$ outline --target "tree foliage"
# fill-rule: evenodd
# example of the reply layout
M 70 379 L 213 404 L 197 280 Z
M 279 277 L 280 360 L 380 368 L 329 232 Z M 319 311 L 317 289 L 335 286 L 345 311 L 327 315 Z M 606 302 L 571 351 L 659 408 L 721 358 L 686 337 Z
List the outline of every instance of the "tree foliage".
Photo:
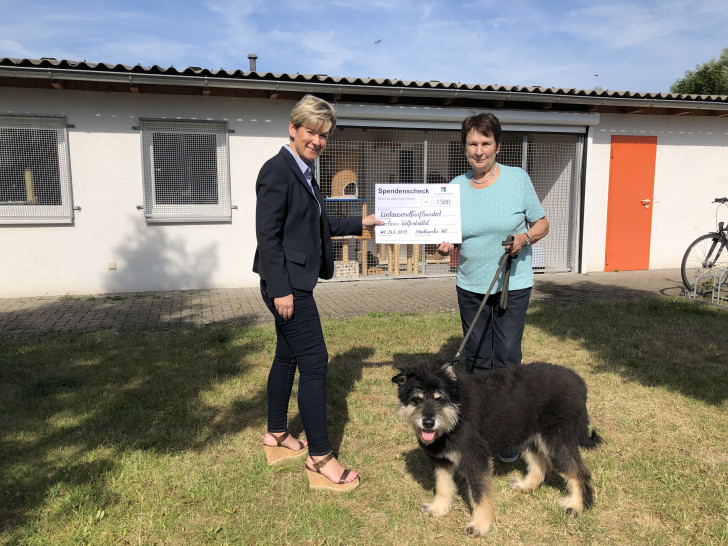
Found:
M 718 59 L 713 59 L 701 65 L 696 66 L 695 70 L 687 70 L 684 77 L 675 81 L 670 88 L 671 92 L 685 94 L 718 95 L 728 95 L 728 47 L 725 47 Z

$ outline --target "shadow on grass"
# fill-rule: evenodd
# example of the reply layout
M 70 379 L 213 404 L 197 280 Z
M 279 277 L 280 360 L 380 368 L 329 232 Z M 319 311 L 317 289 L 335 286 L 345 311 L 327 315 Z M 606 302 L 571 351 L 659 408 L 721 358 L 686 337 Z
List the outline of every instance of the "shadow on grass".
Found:
M 250 358 L 275 345 L 275 334 L 244 323 L 145 332 L 137 331 L 56 334 L 40 339 L 31 337 L 0 341 L 0 461 L 0 533 L 30 524 L 41 506 L 48 505 L 59 515 L 90 506 L 106 506 L 120 503 L 106 482 L 120 469 L 121 459 L 141 450 L 163 454 L 202 449 L 250 427 L 265 427 L 267 402 L 265 375 L 252 380 Z M 364 362 L 376 352 L 370 347 L 357 347 L 331 356 L 327 380 L 328 428 L 332 450 L 339 451 L 349 419 L 348 398 L 362 376 Z M 289 429 L 294 436 L 302 434 L 302 424 L 293 400 Z M 237 383 L 253 387 L 240 396 L 234 389 Z M 209 394 L 225 382 L 224 394 Z M 49 503 L 56 495 L 67 496 Z
M 332 451 L 337 453 L 342 443 L 346 426 L 350 418 L 347 400 L 355 385 L 361 379 L 365 360 L 371 357 L 376 351 L 371 347 L 356 347 L 332 357 L 329 362 L 327 377 L 327 414 L 329 438 Z
M 672 391 L 718 406 L 728 398 L 728 346 L 725 341 L 728 310 L 679 298 L 664 297 L 558 306 L 532 304 L 527 317 L 527 328 L 536 328 L 563 342 L 577 342 L 595 356 L 591 366 L 595 371 L 615 373 L 629 380 L 651 387 L 664 387 Z
M 205 400 L 205 394 L 221 383 L 242 378 L 248 374 L 247 355 L 260 350 L 261 338 L 244 334 L 251 328 L 245 325 L 228 325 L 154 333 L 131 332 L 120 335 L 104 333 L 63 335 L 40 340 L 31 338 L 0 342 L 0 434 L 0 465 L 3 469 L 0 486 L 0 530 L 6 531 L 27 523 L 28 514 L 71 484 L 74 494 L 96 499 L 100 506 L 114 501 L 105 484 L 109 473 L 118 468 L 120 458 L 131 450 L 145 450 L 166 453 L 198 449 L 215 442 L 223 435 L 237 432 L 251 425 L 250 421 L 239 419 L 219 425 L 221 409 Z M 245 404 L 259 408 L 256 425 L 265 415 L 265 392 L 265 388 L 248 398 Z M 53 503 L 57 510 L 71 512 L 83 503 L 80 499 L 66 498 Z

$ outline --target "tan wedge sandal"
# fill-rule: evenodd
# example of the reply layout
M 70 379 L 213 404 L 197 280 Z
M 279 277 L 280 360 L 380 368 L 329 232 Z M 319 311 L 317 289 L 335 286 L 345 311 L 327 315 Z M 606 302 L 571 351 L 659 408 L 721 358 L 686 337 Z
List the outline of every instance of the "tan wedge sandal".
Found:
M 270 465 L 275 465 L 287 459 L 299 457 L 307 453 L 307 445 L 300 441 L 298 441 L 299 449 L 291 449 L 282 445 L 282 442 L 289 436 L 289 432 L 285 432 L 280 436 L 276 436 L 275 434 L 268 432 L 275 440 L 278 446 L 269 446 L 264 444 L 264 448 L 266 456 L 267 462 Z
M 319 471 L 335 456 L 330 452 L 328 455 L 313 464 L 314 469 L 309 468 L 307 464 L 305 466 L 310 488 L 315 489 L 323 489 L 338 492 L 347 492 L 357 488 L 360 484 L 360 478 L 358 477 L 354 480 L 347 483 L 346 479 L 352 471 L 345 469 L 338 481 L 334 483 Z

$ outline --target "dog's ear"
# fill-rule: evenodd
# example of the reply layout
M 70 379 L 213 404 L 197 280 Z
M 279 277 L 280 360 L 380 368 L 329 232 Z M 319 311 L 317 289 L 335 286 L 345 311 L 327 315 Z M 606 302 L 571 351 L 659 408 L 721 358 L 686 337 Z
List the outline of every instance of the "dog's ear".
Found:
M 398 385 L 401 385 L 405 383 L 407 379 L 407 375 L 405 374 L 404 370 L 400 370 L 400 373 L 395 376 L 392 378 L 392 382 Z
M 453 363 L 451 362 L 446 362 L 448 363 L 444 363 L 441 367 L 447 376 L 454 380 L 457 380 L 457 376 L 454 370 Z

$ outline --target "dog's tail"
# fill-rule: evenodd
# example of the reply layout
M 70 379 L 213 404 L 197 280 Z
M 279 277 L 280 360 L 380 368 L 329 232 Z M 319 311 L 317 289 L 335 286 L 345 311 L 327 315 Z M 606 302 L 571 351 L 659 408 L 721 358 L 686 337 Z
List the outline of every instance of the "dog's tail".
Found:
M 590 449 L 594 448 L 604 442 L 603 438 L 597 433 L 596 429 L 592 429 L 590 436 L 583 437 L 580 443 L 581 446 L 585 448 Z

